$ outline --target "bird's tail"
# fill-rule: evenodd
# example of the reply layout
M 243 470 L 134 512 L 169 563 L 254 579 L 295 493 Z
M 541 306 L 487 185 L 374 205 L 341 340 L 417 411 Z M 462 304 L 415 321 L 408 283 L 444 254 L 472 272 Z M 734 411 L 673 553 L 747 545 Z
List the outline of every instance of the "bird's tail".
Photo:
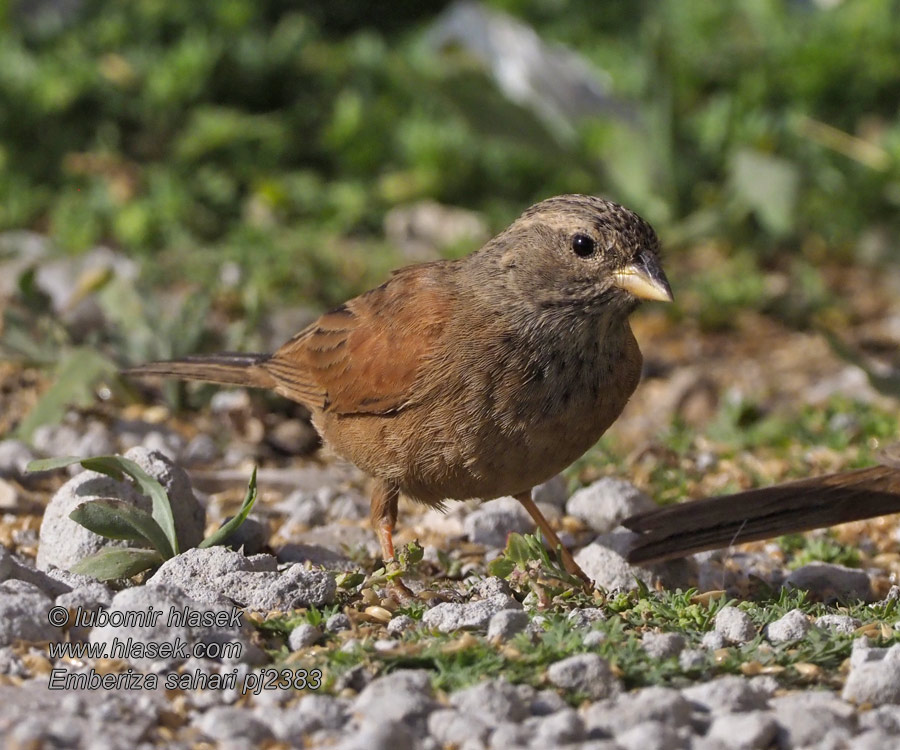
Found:
M 625 519 L 624 526 L 640 534 L 633 542 L 628 555 L 629 563 L 646 563 L 681 557 L 701 551 L 726 547 L 737 543 L 759 540 L 900 512 L 900 469 L 892 466 L 877 466 L 834 474 L 656 509 Z
M 194 356 L 173 360 L 148 363 L 124 370 L 122 374 L 136 376 L 158 376 L 223 384 L 263 388 L 274 388 L 277 382 L 264 365 L 271 355 L 263 354 L 245 354 L 225 352 L 204 356 Z

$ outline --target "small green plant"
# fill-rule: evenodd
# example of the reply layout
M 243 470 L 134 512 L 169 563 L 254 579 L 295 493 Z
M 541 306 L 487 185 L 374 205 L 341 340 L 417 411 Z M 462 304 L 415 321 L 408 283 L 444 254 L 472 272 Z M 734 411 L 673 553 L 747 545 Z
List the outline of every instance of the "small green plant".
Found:
M 829 532 L 823 537 L 808 537 L 801 534 L 792 534 L 780 537 L 778 543 L 782 550 L 790 557 L 788 566 L 791 570 L 816 561 L 843 565 L 847 567 L 858 567 L 860 563 L 859 553 L 856 549 L 838 542 Z
M 151 499 L 151 513 L 116 498 L 105 498 L 81 503 L 69 514 L 70 518 L 94 533 L 109 539 L 124 540 L 146 544 L 150 547 L 107 547 L 79 561 L 71 568 L 72 572 L 92 576 L 100 580 L 128 578 L 153 568 L 180 553 L 179 545 L 170 501 L 164 487 L 132 460 L 119 456 L 100 456 L 91 458 L 63 457 L 31 461 L 27 467 L 28 472 L 48 471 L 79 463 L 86 469 L 101 473 L 120 481 L 130 479 L 138 489 Z M 240 526 L 250 513 L 257 497 L 256 472 L 254 468 L 247 491 L 239 512 L 196 546 L 204 548 L 224 543 Z
M 569 573 L 551 556 L 547 548 L 537 536 L 512 533 L 508 537 L 506 549 L 488 565 L 489 574 L 508 579 L 513 587 L 523 591 L 532 591 L 537 597 L 542 607 L 550 606 L 551 601 L 559 597 L 568 598 L 582 591 L 583 582 Z

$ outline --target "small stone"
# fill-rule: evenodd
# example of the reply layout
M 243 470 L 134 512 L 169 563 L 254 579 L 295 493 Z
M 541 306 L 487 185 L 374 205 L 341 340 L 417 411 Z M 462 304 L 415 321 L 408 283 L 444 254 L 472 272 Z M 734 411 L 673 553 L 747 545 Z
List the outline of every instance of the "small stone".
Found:
M 212 463 L 218 458 L 219 454 L 218 448 L 213 438 L 209 435 L 205 433 L 199 433 L 190 440 L 181 452 L 180 459 L 183 464 L 190 467 Z
M 505 722 L 521 722 L 528 716 L 528 708 L 516 687 L 505 680 L 498 679 L 486 681 L 453 693 L 450 697 L 450 702 L 462 715 L 475 717 L 490 725 L 496 725 Z
M 351 712 L 371 720 L 401 722 L 418 735 L 424 734 L 428 714 L 438 706 L 432 697 L 430 675 L 425 670 L 397 670 L 374 680 L 357 696 L 351 707 Z
M 30 642 L 47 641 L 56 641 L 62 639 L 62 632 L 59 627 L 50 624 L 48 620 L 48 612 L 53 605 L 52 600 L 37 587 L 22 581 L 10 580 L 0 584 L 0 646 L 8 646 L 19 640 Z
M 608 640 L 608 636 L 603 631 L 595 630 L 591 630 L 586 633 L 583 638 L 582 643 L 585 648 L 596 648 Z
M 766 626 L 765 634 L 769 641 L 776 643 L 791 642 L 801 640 L 806 636 L 812 626 L 807 616 L 800 609 L 795 609 L 788 612 L 782 617 Z
M 682 750 L 688 747 L 689 741 L 687 737 L 679 733 L 676 729 L 657 721 L 648 721 L 632 728 L 615 737 L 615 745 L 625 750 Z
M 213 413 L 220 414 L 248 411 L 251 405 L 250 397 L 247 391 L 243 389 L 235 389 L 231 390 L 218 390 L 212 397 L 210 403 L 210 408 Z
M 443 746 L 451 746 L 458 747 L 469 741 L 484 742 L 492 731 L 492 727 L 479 717 L 462 713 L 454 709 L 441 709 L 430 714 L 428 718 L 428 732 L 433 737 Z
M 682 690 L 682 695 L 690 702 L 713 713 L 743 712 L 763 709 L 767 708 L 768 698 L 767 690 L 743 677 L 728 675 L 707 682 L 694 685 Z
M 321 631 L 316 627 L 308 623 L 304 623 L 295 627 L 291 632 L 288 639 L 288 644 L 291 651 L 297 651 L 314 645 L 321 639 L 322 635 Z
M 816 598 L 828 602 L 871 601 L 873 597 L 870 578 L 866 572 L 840 565 L 822 562 L 812 562 L 793 571 L 783 585 L 808 591 Z
M 325 623 L 325 630 L 331 633 L 335 633 L 351 629 L 352 624 L 348 616 L 341 611 L 330 616 Z
M 21 441 L 13 439 L 0 440 L 0 477 L 17 478 L 24 476 L 27 464 L 37 457 L 30 447 Z
M 715 717 L 706 736 L 721 741 L 728 747 L 738 750 L 764 750 L 770 747 L 777 733 L 778 727 L 771 712 L 759 710 L 739 713 L 721 713 Z
M 417 746 L 414 736 L 419 736 L 411 731 L 405 723 L 391 720 L 366 718 L 354 732 L 344 738 L 336 745 L 332 745 L 333 750 L 414 750 Z
M 396 615 L 387 624 L 386 629 L 389 635 L 396 637 L 400 635 L 407 630 L 415 626 L 417 621 L 407 615 Z
M 701 646 L 706 649 L 711 650 L 717 650 L 725 647 L 727 643 L 723 635 L 716 631 L 707 631 L 701 639 Z
M 586 629 L 592 627 L 595 623 L 605 621 L 607 618 L 606 612 L 602 609 L 597 607 L 584 607 L 575 609 L 569 612 L 566 618 L 571 627 L 582 629 Z
M 862 624 L 860 620 L 846 615 L 832 614 L 827 614 L 816 619 L 814 624 L 817 628 L 834 633 L 852 635 Z
M 594 542 L 584 547 L 575 554 L 575 561 L 594 582 L 596 586 L 609 591 L 632 590 L 638 588 L 638 580 L 653 588 L 658 580 L 656 576 L 648 570 L 629 564 L 623 555 L 607 546 Z
M 326 517 L 326 506 L 318 491 L 312 491 L 305 489 L 299 489 L 289 494 L 280 505 L 290 515 L 286 522 L 308 526 L 316 526 L 323 523 Z
M 900 704 L 900 660 L 886 659 L 865 662 L 854 664 L 851 660 L 851 667 L 846 679 L 842 693 L 842 699 L 859 704 L 867 703 L 878 706 L 884 704 Z
M 211 739 L 223 742 L 235 740 L 246 740 L 256 744 L 272 739 L 273 735 L 267 723 L 254 716 L 249 712 L 238 707 L 226 706 L 218 706 L 211 709 L 202 714 L 194 721 L 194 725 L 205 735 Z
M 829 692 L 811 692 L 792 693 L 771 699 L 771 705 L 781 729 L 781 736 L 787 746 L 794 747 L 818 747 L 823 740 L 834 738 L 839 732 L 847 736 L 857 733 L 857 712 L 853 706 L 839 699 Z
M 567 483 L 565 479 L 561 474 L 556 476 L 534 488 L 532 492 L 532 498 L 535 503 L 549 505 L 560 509 L 564 508 L 569 496 Z
M 229 535 L 224 541 L 224 545 L 236 551 L 242 551 L 244 555 L 251 556 L 260 553 L 265 547 L 269 538 L 269 530 L 267 524 L 251 516 L 245 519 L 238 528 Z M 227 517 L 222 525 L 230 521 L 232 517 Z
M 701 669 L 709 664 L 709 658 L 706 652 L 698 649 L 685 649 L 679 655 L 679 665 L 682 670 L 686 672 Z
M 0 511 L 8 512 L 16 510 L 19 504 L 20 497 L 19 492 L 14 484 L 0 477 Z
M 154 584 L 174 584 L 191 596 L 201 600 L 213 600 L 223 595 L 240 605 L 260 611 L 276 609 L 284 611 L 312 606 L 320 607 L 333 603 L 336 592 L 334 576 L 324 571 L 308 570 L 298 563 L 279 571 L 274 556 L 260 554 L 248 557 L 220 545 L 207 548 L 192 548 L 165 562 L 150 579 Z
M 642 646 L 644 650 L 649 656 L 659 659 L 664 659 L 677 656 L 685 646 L 685 641 L 684 637 L 676 633 L 645 633 L 642 639 Z
M 502 610 L 511 609 L 521 609 L 521 604 L 514 599 L 501 594 L 484 600 L 465 603 L 455 603 L 447 602 L 441 603 L 425 612 L 422 619 L 422 625 L 427 628 L 435 629 L 443 633 L 453 632 L 457 630 L 481 630 L 487 628 L 491 617 Z
M 582 711 L 586 728 L 591 736 L 615 734 L 615 736 L 634 727 L 650 721 L 659 722 L 675 728 L 690 725 L 692 708 L 690 704 L 676 689 L 657 686 L 653 686 L 629 693 L 622 693 L 613 700 L 597 701 Z
M 529 514 L 519 502 L 511 497 L 504 497 L 484 503 L 464 519 L 464 531 L 471 542 L 492 548 L 504 548 L 508 535 L 514 532 L 522 534 L 534 532 L 535 525 Z
M 583 694 L 593 700 L 598 700 L 616 694 L 619 690 L 619 682 L 610 669 L 609 664 L 606 660 L 593 653 L 586 653 L 572 656 L 556 662 L 548 668 L 547 675 L 550 682 L 557 687 Z
M 496 613 L 491 618 L 489 622 L 487 634 L 488 639 L 495 639 L 503 641 L 507 640 L 526 629 L 530 623 L 530 618 L 528 614 L 521 610 L 507 609 Z
M 747 613 L 734 606 L 726 606 L 720 610 L 715 619 L 715 632 L 721 635 L 724 641 L 729 644 L 742 644 L 753 640 L 757 635 L 757 630 L 752 620 Z
M 637 513 L 654 509 L 656 505 L 646 494 L 627 481 L 611 477 L 605 477 L 574 493 L 566 504 L 566 513 L 582 520 L 592 529 L 600 533 L 608 532 L 620 525 L 623 520 Z

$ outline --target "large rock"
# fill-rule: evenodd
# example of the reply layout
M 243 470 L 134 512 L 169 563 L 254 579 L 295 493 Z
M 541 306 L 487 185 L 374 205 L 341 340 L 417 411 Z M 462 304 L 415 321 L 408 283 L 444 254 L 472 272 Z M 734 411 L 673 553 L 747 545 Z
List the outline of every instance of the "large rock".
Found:
M 62 633 L 60 629 L 50 624 L 48 620 L 48 614 L 53 604 L 52 600 L 43 592 L 32 584 L 16 580 L 10 580 L 0 584 L 0 646 L 8 646 L 19 640 L 31 642 L 57 640 L 61 639 Z
M 213 601 L 224 596 L 240 605 L 260 611 L 283 610 L 314 606 L 320 607 L 333 603 L 337 586 L 332 575 L 324 571 L 310 570 L 298 563 L 280 572 L 275 557 L 262 554 L 248 557 L 225 547 L 217 546 L 203 549 L 193 548 L 165 562 L 149 581 L 155 585 L 170 584 L 177 586 L 195 598 L 204 601 Z
M 861 600 L 870 602 L 873 598 L 870 578 L 866 572 L 840 565 L 821 562 L 813 562 L 796 569 L 788 577 L 783 585 L 808 591 L 816 598 L 828 602 L 836 601 L 849 602 Z
M 629 482 L 611 477 L 605 477 L 574 493 L 565 505 L 568 514 L 582 520 L 593 530 L 602 533 L 611 531 L 620 525 L 623 520 L 635 514 L 654 509 L 656 505 L 647 495 Z
M 119 481 L 105 475 L 85 470 L 73 477 L 59 489 L 48 504 L 41 526 L 36 565 L 41 570 L 49 570 L 52 566 L 67 570 L 80 560 L 108 546 L 135 546 L 134 542 L 108 540 L 90 531 L 69 518 L 69 514 L 78 506 L 86 502 L 106 498 L 115 498 L 132 504 L 146 511 L 151 512 L 151 501 L 129 481 Z M 204 538 L 205 512 L 193 493 L 187 474 L 163 454 L 138 447 L 126 452 L 125 457 L 134 461 L 166 489 L 171 505 L 180 546 L 183 550 L 196 545 Z

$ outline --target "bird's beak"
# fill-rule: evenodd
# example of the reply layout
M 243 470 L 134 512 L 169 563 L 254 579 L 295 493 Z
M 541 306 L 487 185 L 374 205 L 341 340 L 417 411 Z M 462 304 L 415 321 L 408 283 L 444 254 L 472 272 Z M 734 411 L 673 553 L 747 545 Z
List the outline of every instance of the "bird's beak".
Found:
M 634 262 L 614 273 L 616 285 L 641 299 L 668 302 L 674 301 L 670 285 L 656 257 L 650 253 L 642 252 Z

